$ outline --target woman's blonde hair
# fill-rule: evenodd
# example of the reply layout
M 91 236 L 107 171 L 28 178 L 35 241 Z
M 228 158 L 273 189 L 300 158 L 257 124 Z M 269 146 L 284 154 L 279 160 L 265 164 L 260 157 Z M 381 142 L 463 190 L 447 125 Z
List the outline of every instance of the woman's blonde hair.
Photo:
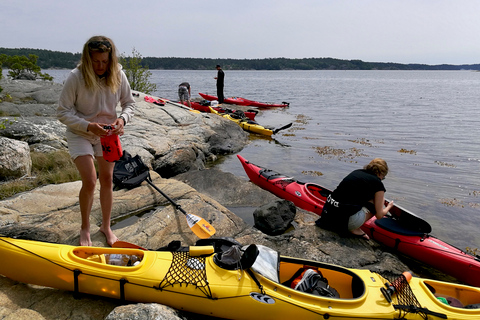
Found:
M 84 78 L 86 87 L 91 90 L 96 91 L 100 89 L 100 84 L 99 77 L 95 74 L 92 63 L 91 53 L 96 52 L 109 52 L 109 63 L 105 74 L 107 87 L 109 87 L 112 93 L 116 92 L 120 86 L 121 82 L 120 73 L 120 69 L 118 61 L 117 52 L 116 48 L 112 40 L 104 36 L 93 36 L 84 45 L 80 64 L 76 67 L 81 71 Z
M 364 166 L 364 169 L 373 173 L 378 176 L 379 175 L 387 176 L 389 169 L 387 164 L 386 161 L 380 158 L 375 158 L 368 164 Z

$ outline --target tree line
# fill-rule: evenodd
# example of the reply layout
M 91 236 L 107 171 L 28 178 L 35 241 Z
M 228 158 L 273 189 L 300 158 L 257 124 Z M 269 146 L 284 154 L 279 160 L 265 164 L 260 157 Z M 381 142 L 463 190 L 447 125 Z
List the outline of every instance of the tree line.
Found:
M 361 60 L 346 60 L 331 58 L 306 58 L 300 59 L 278 58 L 252 59 L 229 59 L 195 58 L 159 57 L 143 57 L 140 62 L 141 67 L 151 69 L 182 70 L 213 70 L 218 63 L 226 70 L 480 70 L 480 64 L 458 65 L 451 65 L 447 64 L 437 65 L 415 64 L 386 63 L 378 62 L 365 62 Z M 38 57 L 37 65 L 44 69 L 74 69 L 80 60 L 81 54 L 40 49 L 18 48 L 20 49 L 0 48 L 0 54 L 4 54 L 8 56 L 28 56 L 32 54 Z

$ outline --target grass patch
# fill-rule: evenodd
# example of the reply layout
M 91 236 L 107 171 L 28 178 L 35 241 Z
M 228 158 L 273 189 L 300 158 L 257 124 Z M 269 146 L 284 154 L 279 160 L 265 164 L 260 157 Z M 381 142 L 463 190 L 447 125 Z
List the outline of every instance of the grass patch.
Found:
M 50 184 L 57 184 L 80 180 L 80 176 L 76 168 L 67 151 L 58 151 L 54 152 L 46 153 L 33 152 L 31 153 L 32 163 L 32 173 L 30 177 L 8 181 L 0 184 L 0 200 L 8 198 L 18 193 L 28 191 L 38 187 Z

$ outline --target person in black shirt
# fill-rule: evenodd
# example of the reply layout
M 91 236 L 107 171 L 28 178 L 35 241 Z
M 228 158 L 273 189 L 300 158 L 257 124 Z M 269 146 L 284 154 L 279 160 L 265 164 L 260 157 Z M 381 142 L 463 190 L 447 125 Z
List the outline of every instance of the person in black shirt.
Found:
M 355 170 L 345 177 L 327 199 L 322 212 L 321 217 L 316 223 L 320 227 L 337 232 L 341 234 L 351 234 L 368 240 L 370 238 L 360 228 L 363 224 L 374 216 L 378 219 L 383 218 L 388 212 L 393 205 L 393 200 L 384 208 L 385 201 L 384 196 L 386 190 L 382 182 L 385 178 L 388 172 L 388 167 L 386 161 L 380 158 L 376 158 L 363 168 Z
M 220 65 L 216 65 L 216 69 L 218 70 L 216 79 L 217 93 L 218 101 L 219 103 L 223 103 L 224 101 L 224 96 L 223 92 L 224 88 L 224 78 L 225 76 L 223 70 L 222 70 Z

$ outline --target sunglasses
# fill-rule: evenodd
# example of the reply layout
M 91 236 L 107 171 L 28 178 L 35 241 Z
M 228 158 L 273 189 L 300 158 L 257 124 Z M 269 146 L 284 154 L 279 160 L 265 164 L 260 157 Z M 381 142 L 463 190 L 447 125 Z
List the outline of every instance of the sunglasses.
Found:
M 111 48 L 111 44 L 109 41 L 105 40 L 100 40 L 102 41 L 92 41 L 88 43 L 88 47 L 92 49 L 99 49 L 106 50 Z

